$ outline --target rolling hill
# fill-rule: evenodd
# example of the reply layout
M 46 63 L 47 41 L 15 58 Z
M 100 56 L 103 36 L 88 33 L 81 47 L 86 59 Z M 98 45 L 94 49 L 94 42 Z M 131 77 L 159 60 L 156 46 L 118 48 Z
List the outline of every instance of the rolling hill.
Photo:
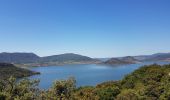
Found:
M 134 56 L 119 57 L 109 59 L 109 60 L 104 61 L 104 64 L 112 64 L 110 65 L 119 64 L 132 64 L 142 62 L 150 62 L 155 61 L 153 62 L 162 61 L 166 61 L 170 62 L 170 53 L 155 53 L 157 54 L 148 55 Z
M 136 56 L 134 58 L 139 60 L 142 61 L 165 61 L 169 59 L 170 59 L 170 53 L 155 53 L 157 54 L 150 55 Z
M 42 63 L 43 62 L 57 62 L 55 61 L 60 62 L 73 61 L 78 61 L 76 62 L 83 61 L 94 61 L 94 59 L 92 59 L 92 58 L 80 55 L 71 53 L 67 53 L 67 54 L 56 55 L 44 57 L 41 58 Z
M 32 63 L 38 60 L 39 58 L 40 60 L 40 57 L 33 53 L 0 53 L 0 62 L 9 63 Z
M 19 64 L 26 66 L 47 66 L 56 65 L 73 64 L 79 64 L 96 63 L 100 61 L 89 57 L 76 54 L 70 53 L 63 54 L 59 55 L 48 56 L 44 57 L 40 57 L 33 53 L 0 53 L 0 62 L 4 63 L 8 63 Z

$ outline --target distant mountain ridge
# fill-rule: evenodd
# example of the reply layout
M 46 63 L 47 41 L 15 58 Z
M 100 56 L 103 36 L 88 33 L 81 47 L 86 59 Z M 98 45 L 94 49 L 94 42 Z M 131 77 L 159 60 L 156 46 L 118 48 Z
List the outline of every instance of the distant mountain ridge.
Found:
M 6 53 L 0 53 L 0 62 L 5 63 L 22 64 L 30 66 L 40 66 L 57 65 L 74 64 L 85 64 L 98 63 L 102 63 L 102 62 L 106 64 L 129 64 L 141 62 L 150 61 L 170 61 L 170 53 L 159 53 L 151 55 L 132 56 L 121 57 L 113 58 L 108 59 L 110 58 L 103 59 L 105 58 L 100 59 L 96 59 L 85 56 L 80 55 L 72 53 L 69 53 L 57 55 L 48 56 L 44 57 L 40 57 L 37 55 L 33 53 L 8 53 L 4 52 Z
M 70 53 L 65 53 L 67 54 L 56 55 L 44 57 L 41 58 L 41 61 L 46 62 L 50 62 L 57 61 L 61 62 L 68 61 L 90 61 L 95 60 L 89 57 L 76 54 Z
M 71 53 L 69 53 L 58 55 L 48 56 L 44 57 L 40 57 L 33 53 L 0 53 L 0 62 L 5 63 L 21 64 L 33 66 L 42 66 L 55 65 L 72 64 L 80 64 L 93 63 L 98 62 L 98 60 L 85 56 L 80 55 Z
M 39 58 L 40 60 L 40 57 L 33 53 L 9 53 L 3 52 L 5 53 L 0 53 L 0 62 L 9 63 L 32 63 L 38 60 Z
M 139 60 L 142 61 L 165 61 L 169 59 L 170 59 L 170 53 L 157 53 L 155 54 L 149 55 L 135 56 L 134 57 L 134 58 Z
M 104 62 L 106 64 L 113 64 L 111 65 L 118 64 L 133 64 L 141 62 L 152 61 L 170 61 L 170 53 L 155 53 L 157 54 L 147 55 L 136 56 L 132 56 L 122 57 L 112 58 Z

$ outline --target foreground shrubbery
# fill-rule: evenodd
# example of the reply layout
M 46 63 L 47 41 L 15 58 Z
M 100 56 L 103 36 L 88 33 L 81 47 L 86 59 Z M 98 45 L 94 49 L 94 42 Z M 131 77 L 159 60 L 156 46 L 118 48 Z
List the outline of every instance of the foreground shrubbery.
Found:
M 82 87 L 76 88 L 75 83 L 76 83 L 74 78 L 70 78 L 67 80 L 63 80 L 54 82 L 53 86 L 48 90 L 41 90 L 37 87 L 39 82 L 38 80 L 34 80 L 34 81 L 26 79 L 21 81 L 17 84 L 15 78 L 12 78 L 12 77 L 7 80 L 1 80 L 0 83 L 0 100 L 170 100 L 170 65 L 166 65 L 162 66 L 158 65 L 154 65 L 146 66 L 142 67 L 139 69 L 128 75 L 123 79 L 119 81 L 113 81 L 107 82 L 100 84 L 95 87 Z

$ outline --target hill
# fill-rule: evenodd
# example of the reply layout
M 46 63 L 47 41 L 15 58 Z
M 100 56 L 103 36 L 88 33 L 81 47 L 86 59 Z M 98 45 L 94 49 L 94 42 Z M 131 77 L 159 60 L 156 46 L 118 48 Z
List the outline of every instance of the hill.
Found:
M 41 58 L 40 61 L 41 64 L 53 65 L 57 65 L 70 64 L 84 64 L 91 63 L 95 63 L 99 62 L 99 60 L 93 59 L 89 57 L 76 54 L 70 53 L 65 53 L 67 54 L 56 55 L 44 57 Z
M 48 56 L 44 57 L 40 57 L 33 53 L 0 53 L 0 62 L 5 63 L 11 63 L 23 66 L 45 66 L 56 65 L 73 64 L 81 64 L 94 63 L 98 63 L 99 61 L 100 60 L 93 59 L 89 57 L 76 54 L 70 53 L 63 54 L 59 55 Z
M 132 57 L 128 56 L 127 57 L 117 58 L 112 58 L 104 62 L 104 64 L 116 65 L 127 64 L 134 64 L 139 62 L 139 61 Z
M 170 57 L 170 53 L 158 53 L 150 55 L 134 56 L 134 58 L 139 60 L 142 61 L 169 61 Z
M 18 78 L 25 77 L 37 74 L 41 74 L 40 73 L 31 71 L 26 69 L 20 68 L 17 67 L 12 64 L 4 63 L 0 63 L 0 79 L 5 79 L 10 77 L 11 76 Z
M 39 58 L 40 60 L 40 57 L 33 53 L 0 53 L 0 62 L 9 63 L 32 63 L 38 60 Z
M 41 58 L 41 61 L 46 62 L 56 62 L 54 61 L 60 62 L 73 61 L 78 61 L 76 62 L 83 61 L 91 61 L 95 60 L 93 59 L 92 58 L 80 55 L 71 53 L 67 53 L 67 54 L 56 55 L 44 57 Z
M 110 59 L 106 58 L 98 59 L 94 59 L 89 57 L 76 54 L 70 53 L 63 54 L 50 56 L 42 57 L 40 57 L 33 53 L 0 53 L 0 62 L 8 63 L 19 64 L 23 66 L 46 66 L 57 65 L 74 64 L 82 64 L 99 63 L 104 62 L 104 64 L 131 64 L 140 62 L 151 61 L 170 61 L 170 53 L 159 53 L 151 55 L 133 56 L 122 57 L 116 58 L 112 58 Z
M 170 58 L 170 53 L 156 53 L 158 54 L 154 54 L 149 57 L 146 59 L 144 60 L 149 61 L 162 61 L 166 60 Z

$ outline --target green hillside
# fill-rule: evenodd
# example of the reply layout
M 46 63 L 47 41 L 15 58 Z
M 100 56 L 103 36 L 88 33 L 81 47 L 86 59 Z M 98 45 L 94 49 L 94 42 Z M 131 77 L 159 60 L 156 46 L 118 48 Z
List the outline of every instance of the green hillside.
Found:
M 5 79 L 10 77 L 11 76 L 15 77 L 16 78 L 26 77 L 29 76 L 37 74 L 40 74 L 38 72 L 34 72 L 26 69 L 16 67 L 12 64 L 4 63 L 0 63 L 0 79 Z

